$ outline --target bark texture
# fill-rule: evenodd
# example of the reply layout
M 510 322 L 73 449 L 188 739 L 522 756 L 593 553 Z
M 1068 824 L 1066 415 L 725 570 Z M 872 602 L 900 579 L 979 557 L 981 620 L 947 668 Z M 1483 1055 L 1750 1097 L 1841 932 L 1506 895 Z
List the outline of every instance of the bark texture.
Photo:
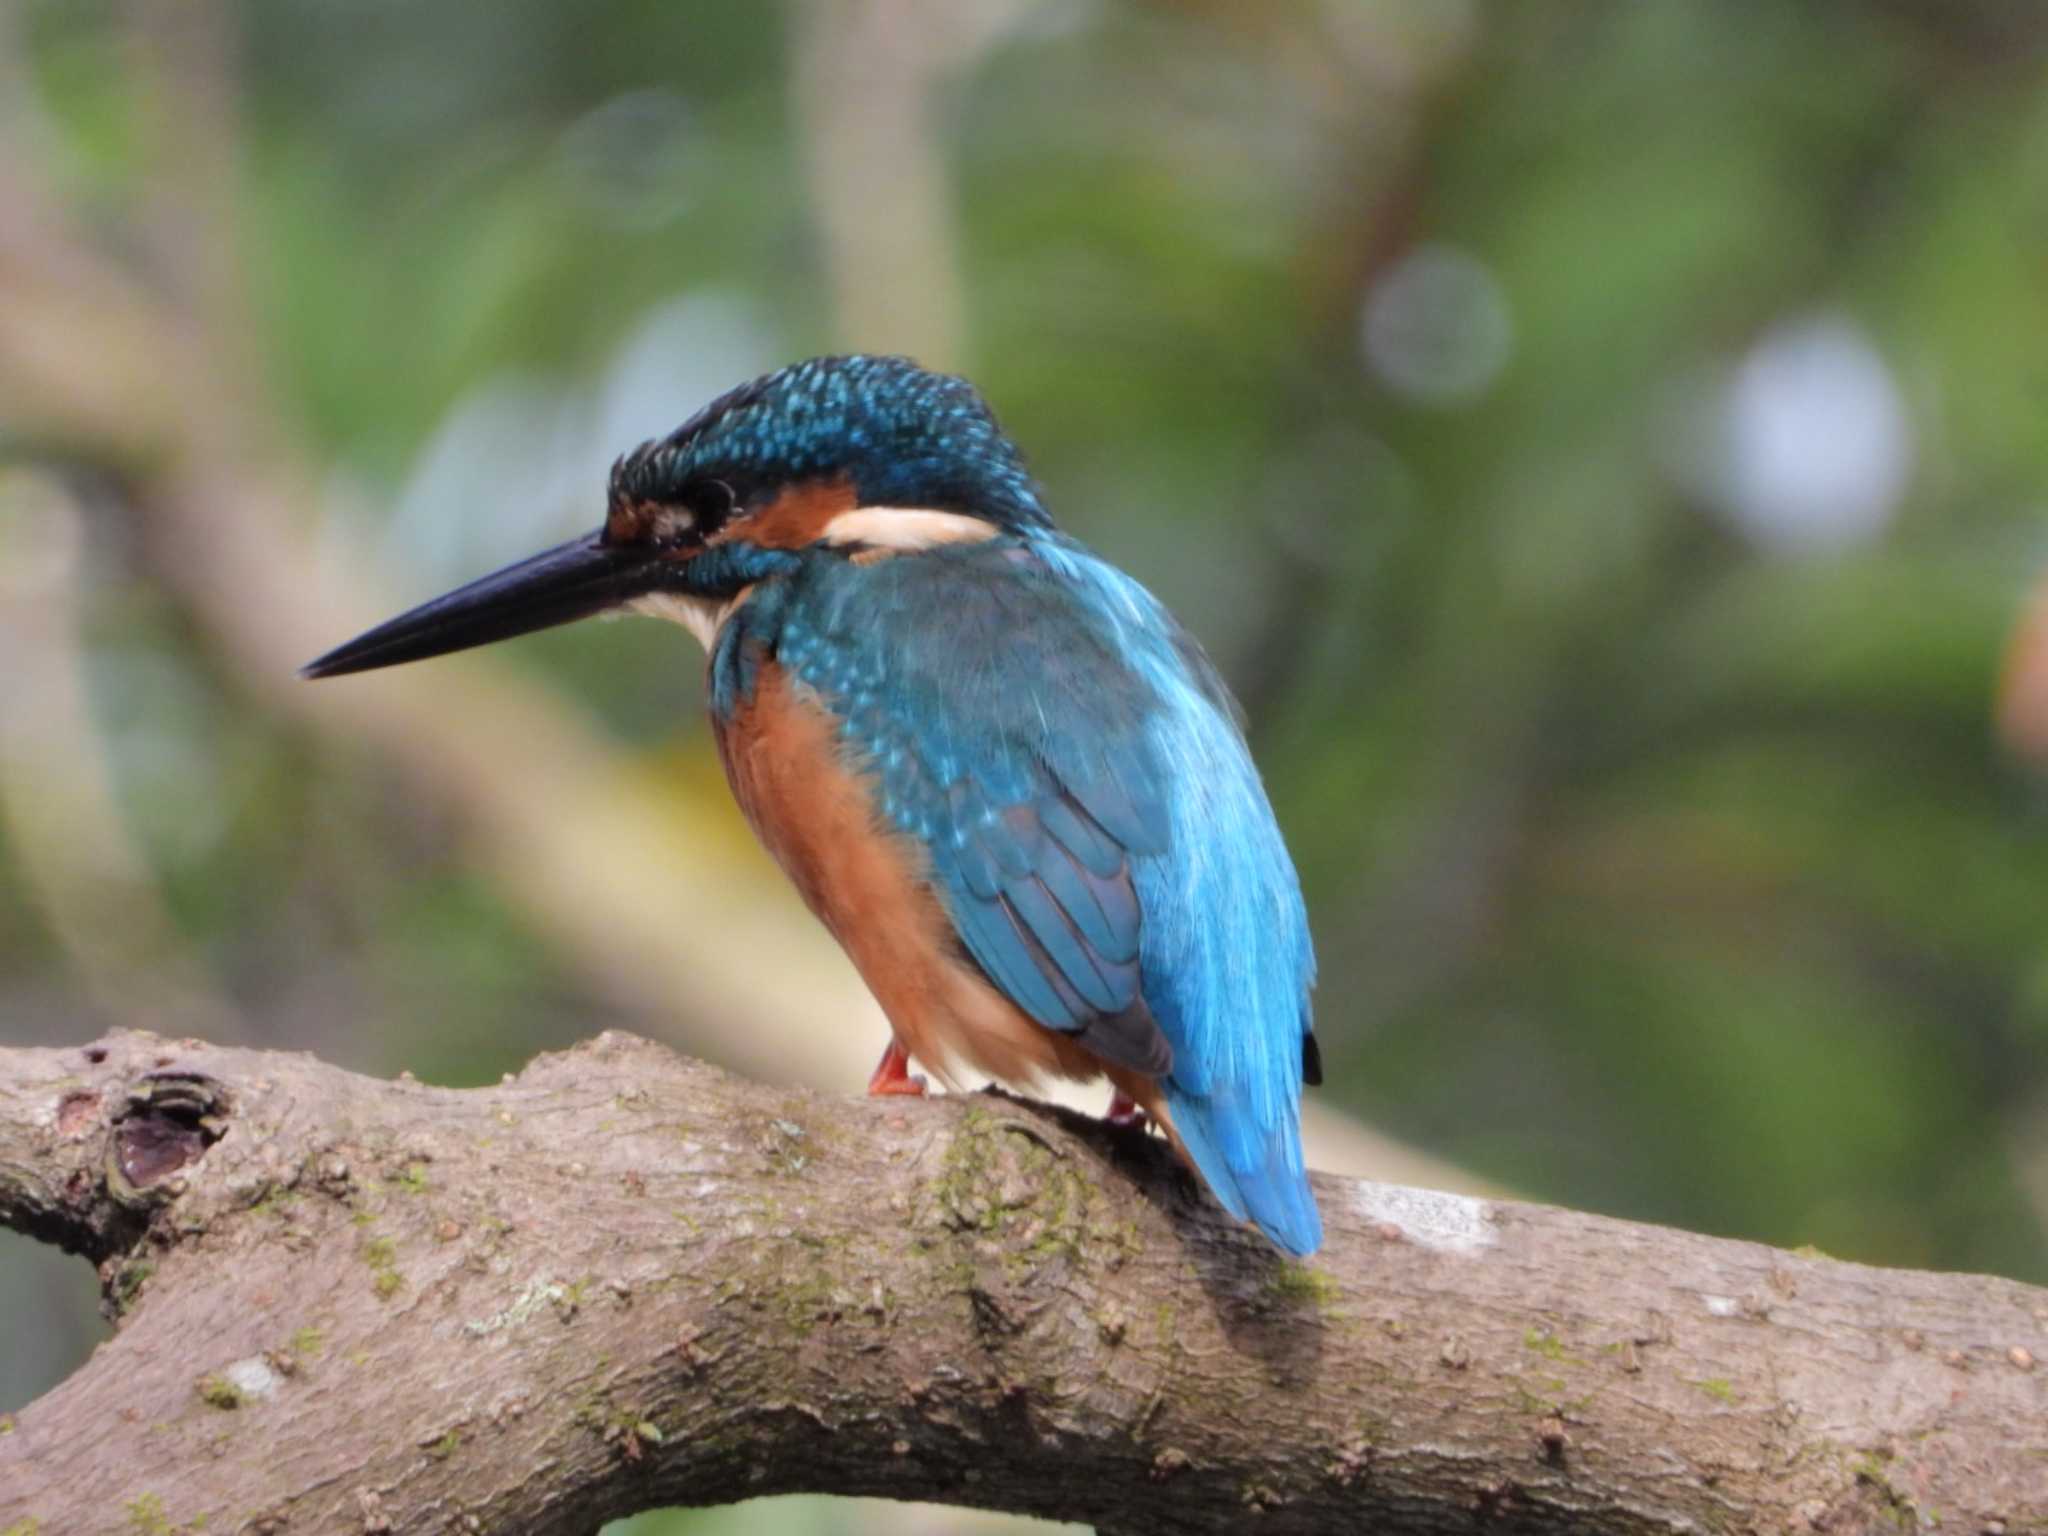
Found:
M 1157 1141 L 1001 1096 L 874 1101 L 760 1087 L 615 1033 L 482 1090 L 370 1080 L 308 1058 L 123 1033 L 81 1049 L 0 1050 L 0 1221 L 95 1260 L 119 1331 L 70 1379 L 0 1427 L 0 1536 L 151 1532 L 576 1532 L 643 1508 L 798 1490 L 942 1500 L 1090 1522 L 1109 1532 L 1282 1531 L 1672 1533 L 2048 1531 L 2048 1292 L 2000 1279 L 1890 1271 L 1545 1208 L 1318 1177 L 1330 1242 L 1311 1265 L 1290 1264 L 1210 1207 Z

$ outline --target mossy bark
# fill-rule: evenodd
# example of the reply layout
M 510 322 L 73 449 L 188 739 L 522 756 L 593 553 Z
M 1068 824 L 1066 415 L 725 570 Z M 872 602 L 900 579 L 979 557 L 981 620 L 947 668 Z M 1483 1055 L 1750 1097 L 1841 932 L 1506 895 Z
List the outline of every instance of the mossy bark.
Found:
M 1216 1532 L 1257 1511 L 1270 1531 L 1857 1532 L 2048 1530 L 2048 1375 L 2033 1364 L 2048 1329 L 2048 1293 L 2001 1280 L 1881 1270 L 1530 1206 L 1319 1178 L 1330 1242 L 1311 1265 L 1290 1264 L 1214 1210 L 1156 1142 L 1002 1096 L 877 1102 L 761 1088 L 616 1033 L 465 1092 L 362 1079 L 308 1058 L 120 1034 L 81 1050 L 0 1050 L 0 1220 L 95 1259 L 119 1330 L 92 1360 L 0 1434 L 0 1531 L 132 1532 L 140 1509 L 161 1530 L 580 1532 L 638 1509 L 801 1490 L 946 1500 L 1150 1532 Z

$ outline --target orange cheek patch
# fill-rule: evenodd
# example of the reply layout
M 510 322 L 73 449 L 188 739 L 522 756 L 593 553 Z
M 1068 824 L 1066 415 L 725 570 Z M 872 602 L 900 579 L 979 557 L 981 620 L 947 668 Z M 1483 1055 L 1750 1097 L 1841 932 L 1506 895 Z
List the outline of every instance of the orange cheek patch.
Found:
M 832 520 L 855 508 L 858 499 L 850 478 L 808 481 L 793 486 L 745 518 L 728 525 L 732 535 L 764 548 L 800 549 L 823 539 Z

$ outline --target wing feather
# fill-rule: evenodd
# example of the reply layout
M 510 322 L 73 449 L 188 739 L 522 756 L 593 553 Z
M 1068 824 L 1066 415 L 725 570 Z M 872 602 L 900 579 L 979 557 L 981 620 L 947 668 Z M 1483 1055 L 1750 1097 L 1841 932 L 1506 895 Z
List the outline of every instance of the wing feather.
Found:
M 1142 911 L 1134 860 L 1164 852 L 1169 834 L 1164 785 L 1146 726 L 1153 704 L 1150 688 L 1115 652 L 1111 636 L 1046 569 L 982 547 L 813 572 L 818 585 L 782 611 L 781 659 L 827 695 L 843 723 L 842 738 L 877 781 L 879 809 L 897 830 L 920 840 L 962 947 L 995 986 L 1040 1025 L 1077 1036 L 1105 1059 L 1158 1075 L 1170 1069 L 1174 1053 L 1142 995 Z

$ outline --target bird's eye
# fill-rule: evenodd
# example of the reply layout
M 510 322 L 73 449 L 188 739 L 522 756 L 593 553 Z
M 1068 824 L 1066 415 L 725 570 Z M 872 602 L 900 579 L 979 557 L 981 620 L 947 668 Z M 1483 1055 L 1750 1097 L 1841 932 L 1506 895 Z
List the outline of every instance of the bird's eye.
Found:
M 727 482 L 715 479 L 694 479 L 660 502 L 643 504 L 641 529 L 637 538 L 662 549 L 700 544 L 719 529 L 736 510 L 736 494 Z
M 682 490 L 680 500 L 689 510 L 694 520 L 696 534 L 706 536 L 727 521 L 736 509 L 737 497 L 731 485 L 722 479 L 701 478 L 690 481 Z

